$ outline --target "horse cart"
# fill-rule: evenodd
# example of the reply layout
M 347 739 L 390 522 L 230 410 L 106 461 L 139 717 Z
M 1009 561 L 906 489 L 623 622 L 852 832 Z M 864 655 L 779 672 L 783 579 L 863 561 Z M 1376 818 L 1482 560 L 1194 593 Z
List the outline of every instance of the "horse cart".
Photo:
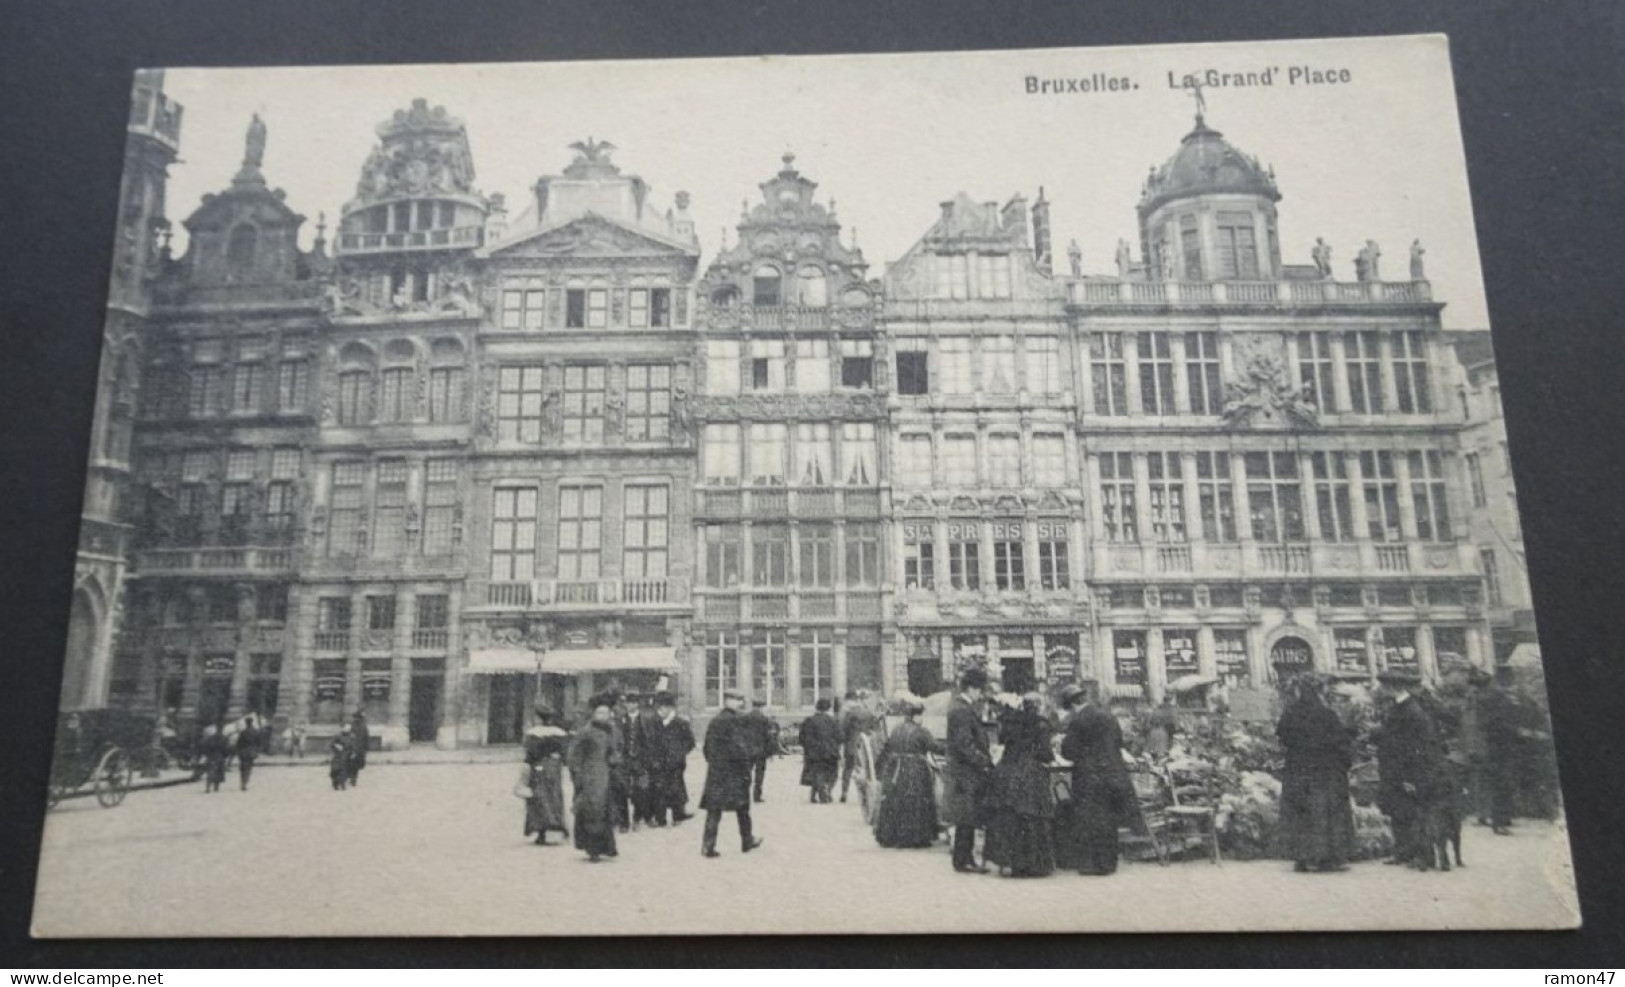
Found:
M 54 755 L 49 779 L 48 802 L 52 808 L 65 799 L 94 796 L 102 807 L 111 808 L 120 805 L 130 789 L 137 758 L 154 745 L 155 721 L 151 716 L 120 709 L 101 708 L 65 711 L 60 714 Z

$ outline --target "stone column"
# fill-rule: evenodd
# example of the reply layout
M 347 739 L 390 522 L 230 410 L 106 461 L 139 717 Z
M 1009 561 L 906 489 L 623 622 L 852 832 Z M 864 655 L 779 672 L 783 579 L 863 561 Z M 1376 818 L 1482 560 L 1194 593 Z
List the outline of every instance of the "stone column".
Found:
M 1418 663 L 1424 681 L 1431 685 L 1438 683 L 1439 675 L 1432 623 L 1423 621 L 1416 626 L 1416 644 Z
M 233 655 L 233 666 L 228 703 L 228 715 L 234 718 L 247 713 L 246 703 L 251 670 L 251 650 L 256 612 L 255 590 L 252 584 L 244 583 L 233 587 L 237 597 L 238 624 Z
M 1378 341 L 1377 351 L 1379 359 L 1383 406 L 1385 412 L 1392 414 L 1398 410 L 1397 389 L 1394 375 L 1392 337 L 1389 331 L 1380 331 L 1376 333 Z
M 1333 390 L 1336 412 L 1347 412 L 1353 407 L 1348 381 L 1345 343 L 1346 337 L 1341 334 L 1327 333 L 1325 337 L 1331 355 L 1333 368 Z
M 1167 679 L 1165 663 L 1164 636 L 1164 628 L 1156 623 L 1149 623 L 1146 629 L 1147 691 L 1152 703 L 1160 703 L 1167 690 Z
M 1217 676 L 1218 672 L 1217 667 L 1215 637 L 1213 627 L 1207 624 L 1202 624 L 1197 629 L 1198 674 L 1204 677 L 1212 678 Z
M 1369 541 L 1369 519 L 1364 494 L 1364 475 L 1360 455 L 1356 452 L 1338 453 L 1345 456 L 1349 475 L 1352 520 L 1355 530 L 1352 534 L 1357 542 Z
M 1412 498 L 1411 475 L 1408 456 L 1404 451 L 1395 450 L 1394 457 L 1402 540 L 1408 550 L 1410 544 L 1419 540 L 1414 502 Z

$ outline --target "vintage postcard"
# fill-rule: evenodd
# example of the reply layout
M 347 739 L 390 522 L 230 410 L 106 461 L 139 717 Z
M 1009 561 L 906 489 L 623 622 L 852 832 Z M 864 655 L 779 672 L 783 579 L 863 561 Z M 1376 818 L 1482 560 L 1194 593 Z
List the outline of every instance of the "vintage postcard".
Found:
M 1411 37 L 1137 48 L 649 62 L 143 71 L 136 74 L 34 929 L 36 936 L 502 935 L 1561 928 L 1580 922 L 1445 38 Z

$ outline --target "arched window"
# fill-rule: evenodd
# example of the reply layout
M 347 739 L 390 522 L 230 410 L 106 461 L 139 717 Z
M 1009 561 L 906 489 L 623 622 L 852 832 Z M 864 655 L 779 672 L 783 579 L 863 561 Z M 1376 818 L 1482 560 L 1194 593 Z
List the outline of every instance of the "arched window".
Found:
M 385 366 L 382 373 L 378 417 L 381 422 L 406 422 L 414 418 L 416 406 L 415 357 L 416 351 L 412 343 L 406 340 L 393 340 L 385 348 Z
M 824 272 L 818 267 L 808 265 L 800 268 L 797 274 L 797 287 L 798 303 L 803 306 L 814 307 L 825 307 L 828 303 L 827 282 Z
M 256 257 L 258 231 L 252 224 L 245 223 L 234 226 L 229 235 L 226 254 L 228 276 L 234 280 L 248 280 L 253 273 Z
M 461 343 L 454 339 L 438 339 L 431 345 L 431 368 L 429 373 L 428 416 L 431 422 L 461 421 L 464 416 L 464 351 Z
M 372 388 L 376 359 L 372 350 L 358 343 L 351 343 L 340 354 L 339 390 L 337 412 L 337 423 L 341 425 L 360 425 L 372 420 Z

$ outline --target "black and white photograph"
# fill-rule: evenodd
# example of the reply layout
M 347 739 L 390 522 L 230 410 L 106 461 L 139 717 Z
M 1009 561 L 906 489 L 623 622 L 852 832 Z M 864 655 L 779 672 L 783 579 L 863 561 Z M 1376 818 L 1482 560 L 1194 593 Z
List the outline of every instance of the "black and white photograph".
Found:
M 1548 700 L 1447 41 L 1435 35 L 1165 46 L 687 60 L 260 68 L 150 67 L 135 72 L 32 928 L 39 938 L 1571 929 L 1581 924 Z

